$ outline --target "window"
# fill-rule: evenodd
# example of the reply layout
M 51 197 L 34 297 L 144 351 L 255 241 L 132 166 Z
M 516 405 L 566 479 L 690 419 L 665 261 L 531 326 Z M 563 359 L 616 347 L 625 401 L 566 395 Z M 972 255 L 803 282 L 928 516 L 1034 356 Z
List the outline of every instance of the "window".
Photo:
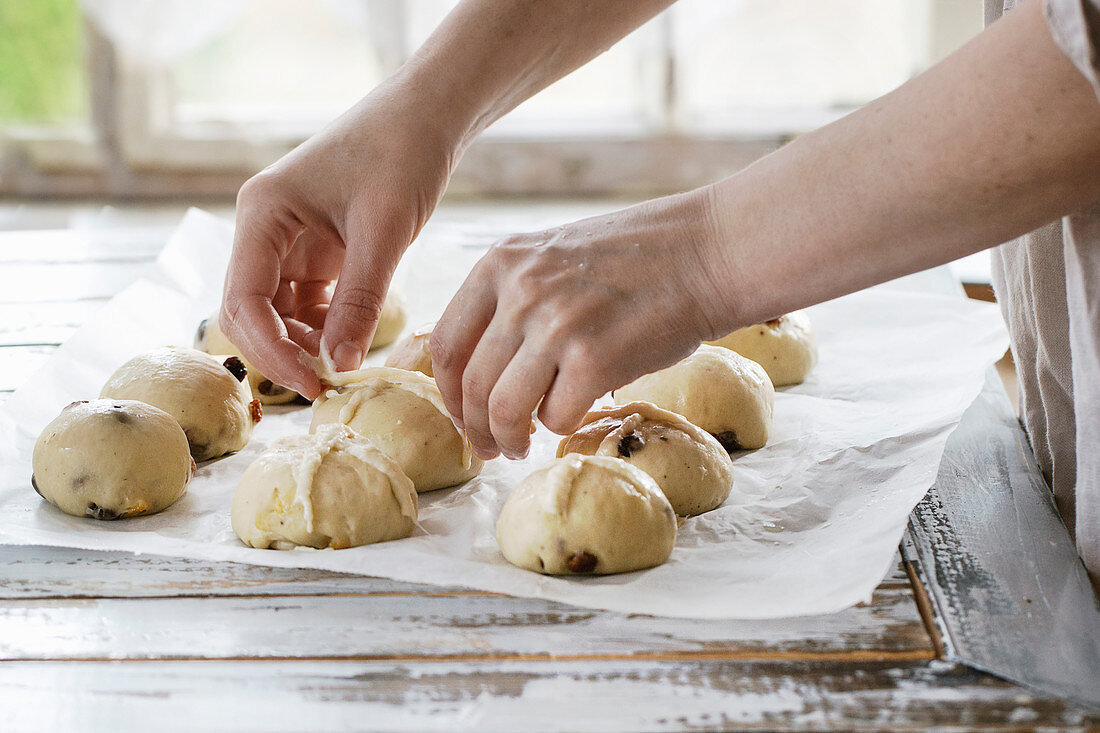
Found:
M 0 171 L 0 193 L 232 194 L 244 179 L 313 133 L 398 67 L 455 4 L 454 0 L 89 0 L 39 0 L 34 3 L 4 3 L 0 11 L 0 37 L 18 39 L 0 47 L 0 120 L 7 149 Z M 732 171 L 801 132 L 816 127 L 899 85 L 979 30 L 982 8 L 975 0 L 682 0 L 606 53 L 518 107 L 473 146 L 457 172 L 451 191 L 474 193 L 655 193 L 691 186 Z

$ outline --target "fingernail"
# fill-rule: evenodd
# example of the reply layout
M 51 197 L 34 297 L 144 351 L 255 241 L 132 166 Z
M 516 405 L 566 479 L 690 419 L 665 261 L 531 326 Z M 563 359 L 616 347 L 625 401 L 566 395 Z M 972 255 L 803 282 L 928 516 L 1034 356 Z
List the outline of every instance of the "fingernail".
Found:
M 348 371 L 357 369 L 362 365 L 363 357 L 363 350 L 356 344 L 349 341 L 339 343 L 333 353 L 333 358 L 337 368 L 341 371 Z
M 494 449 L 488 449 L 478 446 L 473 446 L 474 454 L 483 461 L 492 460 L 498 455 L 498 451 Z
M 522 452 L 510 451 L 512 450 L 502 451 L 506 458 L 513 461 L 523 460 L 529 455 L 529 445 Z

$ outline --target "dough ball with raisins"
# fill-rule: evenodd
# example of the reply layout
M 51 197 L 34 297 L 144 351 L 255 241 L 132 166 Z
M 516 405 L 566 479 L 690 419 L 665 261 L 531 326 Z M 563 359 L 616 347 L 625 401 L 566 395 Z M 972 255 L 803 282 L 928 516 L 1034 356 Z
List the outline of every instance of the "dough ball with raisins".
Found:
M 817 362 L 817 346 L 808 315 L 803 311 L 796 311 L 765 322 L 740 329 L 710 344 L 730 349 L 762 365 L 775 387 L 801 384 Z
M 246 377 L 246 367 L 238 356 L 213 356 L 193 349 L 168 347 L 151 351 L 133 358 L 117 369 L 100 392 L 104 398 L 140 400 L 163 410 L 176 419 L 187 437 L 191 452 L 196 461 L 203 461 L 242 449 L 250 440 L 253 428 L 263 415 L 260 403 L 253 399 Z
M 327 388 L 314 403 L 310 432 L 316 432 L 322 425 L 341 422 L 367 438 L 398 463 L 420 492 L 453 486 L 464 482 L 479 474 L 484 464 L 474 454 L 465 433 L 457 428 L 450 418 L 434 380 L 420 373 L 386 367 L 373 367 L 350 372 L 327 375 L 330 380 L 339 377 L 342 384 Z
M 766 445 L 772 423 L 774 388 L 764 369 L 758 364 L 728 349 L 702 344 L 694 353 L 670 367 L 644 376 L 612 393 L 616 405 L 634 401 L 646 401 L 683 416 L 692 423 L 715 436 L 726 450 L 757 449 Z
M 245 367 L 252 394 L 263 404 L 286 404 L 297 399 L 301 396 L 295 391 L 277 384 L 267 378 L 257 370 L 240 353 L 239 349 L 229 341 L 220 327 L 217 310 L 211 316 L 200 322 L 194 341 L 195 348 L 206 353 L 214 355 L 239 355 Z
M 505 559 L 519 567 L 550 575 L 593 574 L 612 574 L 649 568 L 665 562 L 671 554 L 677 533 L 677 519 L 671 505 L 651 476 L 631 464 L 609 457 L 571 454 L 558 458 L 525 478 L 508 496 L 496 524 L 498 544 Z
M 179 424 L 165 411 L 139 401 L 99 399 L 72 403 L 42 431 L 33 449 L 31 484 L 44 499 L 70 515 L 100 519 L 115 519 L 156 513 L 170 506 L 182 496 L 195 470 L 195 463 L 190 454 L 187 440 Z
M 384 366 L 419 372 L 429 377 L 434 377 L 430 348 L 430 339 L 435 323 L 419 328 L 396 344 L 385 362 Z
M 412 532 L 417 516 L 417 495 L 411 480 L 403 473 L 398 465 L 370 442 L 343 425 L 325 425 L 314 434 L 289 436 L 276 441 L 248 467 L 241 479 L 232 504 L 231 518 L 234 531 L 243 542 L 251 547 L 287 550 L 302 547 L 321 549 L 340 549 L 407 537 Z
M 730 494 L 733 484 L 733 463 L 729 455 L 713 436 L 678 415 L 646 402 L 632 402 L 626 404 L 592 411 L 586 415 L 580 428 L 560 442 L 557 453 L 559 457 L 572 453 L 607 456 L 621 459 L 643 470 L 654 478 L 678 515 L 693 516 L 709 511 L 723 503 Z

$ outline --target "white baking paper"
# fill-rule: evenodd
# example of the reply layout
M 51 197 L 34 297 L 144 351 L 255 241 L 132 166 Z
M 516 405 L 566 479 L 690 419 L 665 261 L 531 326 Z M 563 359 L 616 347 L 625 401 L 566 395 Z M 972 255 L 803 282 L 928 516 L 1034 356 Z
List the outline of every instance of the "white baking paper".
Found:
M 522 462 L 491 461 L 480 477 L 458 488 L 420 495 L 420 528 L 409 539 L 338 551 L 274 551 L 245 548 L 230 529 L 229 510 L 237 479 L 273 438 L 307 430 L 310 408 L 270 407 L 245 451 L 201 466 L 183 499 L 159 515 L 109 522 L 71 517 L 42 501 L 29 485 L 31 449 L 38 432 L 70 401 L 95 397 L 112 370 L 137 353 L 163 345 L 190 345 L 197 322 L 217 307 L 231 236 L 231 224 L 194 210 L 187 215 L 148 274 L 116 297 L 87 323 L 0 410 L 0 543 L 49 545 L 158 554 L 276 566 L 316 568 L 544 598 L 625 612 L 688 617 L 764 618 L 833 612 L 867 599 L 890 568 L 909 513 L 933 482 L 947 437 L 980 389 L 987 368 L 1007 348 L 1004 327 L 995 307 L 958 298 L 875 288 L 810 309 L 820 345 L 820 362 L 806 383 L 777 393 L 773 433 L 767 448 L 735 456 L 736 484 L 729 500 L 717 510 L 682 522 L 672 558 L 661 567 L 612 577 L 550 578 L 510 566 L 499 553 L 494 538 L 494 521 L 507 494 L 525 475 L 552 457 L 558 438 L 540 427 L 530 457 Z M 457 241 L 423 238 L 408 253 L 398 276 L 411 308 L 410 327 L 436 319 L 481 251 Z

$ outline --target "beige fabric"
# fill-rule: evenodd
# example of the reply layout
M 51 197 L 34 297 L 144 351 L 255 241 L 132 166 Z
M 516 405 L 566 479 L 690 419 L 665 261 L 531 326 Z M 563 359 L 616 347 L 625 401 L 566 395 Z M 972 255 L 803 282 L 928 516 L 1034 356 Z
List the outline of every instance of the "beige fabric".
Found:
M 1100 204 L 1069 216 L 995 249 L 992 256 L 994 286 L 1009 328 L 1019 377 L 1022 417 L 1038 461 L 1055 494 L 1055 500 L 1085 562 L 1095 580 L 1100 577 Z M 1045 0 L 1045 12 L 1053 39 L 1097 90 L 1100 99 L 1100 0 Z M 1017 5 L 1016 0 L 985 0 L 987 24 Z

